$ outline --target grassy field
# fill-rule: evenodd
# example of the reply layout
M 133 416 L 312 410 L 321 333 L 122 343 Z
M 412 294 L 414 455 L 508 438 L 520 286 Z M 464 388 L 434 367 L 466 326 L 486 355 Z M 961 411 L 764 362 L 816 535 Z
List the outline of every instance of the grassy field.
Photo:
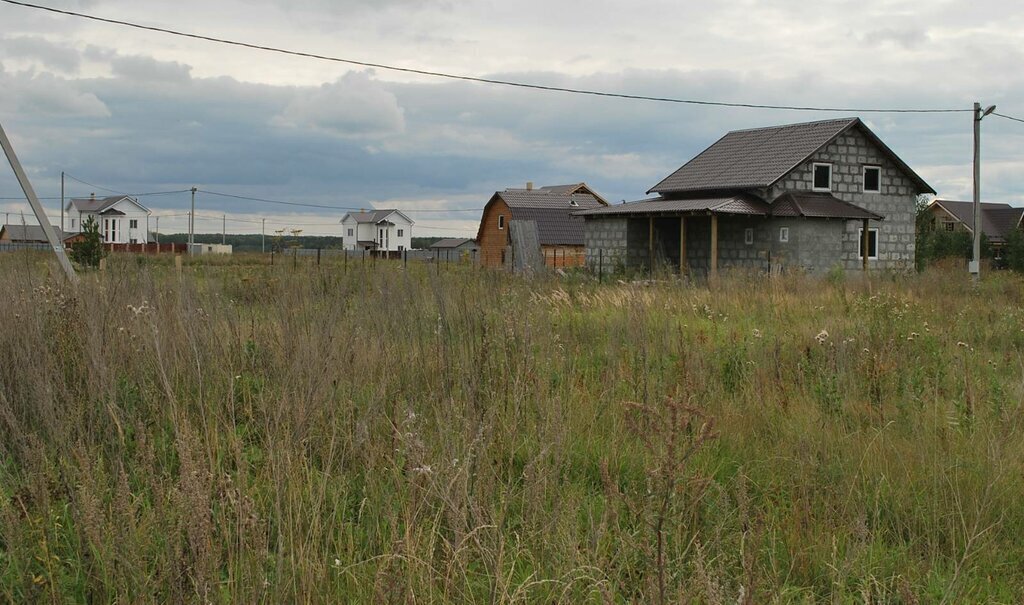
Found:
M 727 276 L 711 288 L 670 281 L 653 284 L 597 283 L 579 276 L 529 281 L 494 272 L 394 263 L 268 267 L 254 257 L 187 266 L 180 280 L 167 262 L 112 257 L 106 272 L 87 274 L 76 294 L 61 284 L 44 256 L 0 255 L 0 602 L 395 603 L 737 603 L 808 602 L 936 603 L 1019 602 L 1024 588 L 1024 281 L 1011 274 L 990 274 L 976 291 L 958 270 L 873 279 Z

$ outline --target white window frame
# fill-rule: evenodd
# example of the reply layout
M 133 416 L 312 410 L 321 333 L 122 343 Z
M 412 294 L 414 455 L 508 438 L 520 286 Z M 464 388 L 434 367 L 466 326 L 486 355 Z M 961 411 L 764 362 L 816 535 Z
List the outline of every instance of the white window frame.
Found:
M 943 227 L 944 232 L 955 232 L 956 222 L 948 220 L 946 221 L 942 221 Z
M 784 243 L 789 243 L 789 227 L 780 227 L 779 234 L 779 242 Z
M 882 167 L 878 165 L 864 165 L 862 169 L 862 191 L 865 193 L 881 193 L 882 183 Z M 878 189 L 868 189 L 867 184 L 866 175 L 868 170 L 878 170 Z
M 877 260 L 879 251 L 879 243 L 878 235 L 879 231 L 878 228 L 869 228 L 869 245 L 870 243 L 870 233 L 874 232 L 875 244 L 875 252 L 874 256 L 868 256 L 868 260 Z M 858 229 L 858 259 L 863 261 L 863 254 L 860 247 L 863 245 L 863 226 Z M 870 249 L 870 244 L 868 247 L 868 252 Z
M 831 186 L 833 179 L 833 164 L 825 162 L 814 162 L 812 165 L 812 175 L 811 183 L 813 191 L 822 192 L 831 192 L 832 190 Z M 828 186 L 824 188 L 816 187 L 816 176 L 818 167 L 827 167 L 829 172 L 828 175 Z
M 138 219 L 130 219 L 129 222 L 129 228 L 132 229 L 138 229 Z
M 403 237 L 404 235 L 404 230 L 402 229 L 398 229 L 397 232 L 397 237 Z
M 348 237 L 352 237 L 354 236 L 354 232 L 353 228 L 347 228 L 347 235 Z
M 503 214 L 499 214 L 498 217 L 497 224 L 497 228 L 500 230 L 504 230 L 505 226 L 505 217 Z
M 744 243 L 747 245 L 752 245 L 754 242 L 754 228 L 746 228 L 744 232 Z

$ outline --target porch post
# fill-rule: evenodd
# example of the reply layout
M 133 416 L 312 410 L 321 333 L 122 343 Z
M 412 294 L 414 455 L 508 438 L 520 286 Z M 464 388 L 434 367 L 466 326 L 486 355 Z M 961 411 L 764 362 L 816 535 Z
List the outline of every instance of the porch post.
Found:
M 649 270 L 651 274 L 653 274 L 654 268 L 654 223 L 653 216 L 649 216 Z
M 717 214 L 711 214 L 711 234 L 710 267 L 710 276 L 715 277 L 717 276 L 718 261 L 718 219 Z
M 869 219 L 864 218 L 862 222 L 862 240 L 861 244 L 863 252 L 862 256 L 863 270 L 866 275 L 869 269 Z
M 685 216 L 680 216 L 680 265 L 679 267 L 681 276 L 685 274 L 687 269 L 686 246 L 686 223 Z

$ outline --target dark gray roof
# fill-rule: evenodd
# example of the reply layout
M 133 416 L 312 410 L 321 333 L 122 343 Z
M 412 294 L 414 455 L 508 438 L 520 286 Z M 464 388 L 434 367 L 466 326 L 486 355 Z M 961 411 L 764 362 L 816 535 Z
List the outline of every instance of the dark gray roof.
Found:
M 342 219 L 343 222 L 347 217 L 352 217 L 359 223 L 363 224 L 367 223 L 376 224 L 382 221 L 393 213 L 398 213 L 412 223 L 413 221 L 403 213 L 396 209 L 382 209 L 362 212 L 349 212 Z
M 430 248 L 457 248 L 466 244 L 475 244 L 474 240 L 469 238 L 445 238 L 440 240 L 439 240 L 430 246 Z
M 1018 229 L 1024 212 L 1024 208 L 1015 207 L 1002 203 L 983 203 L 981 204 L 982 218 L 982 232 L 991 240 L 1003 242 L 1013 229 Z M 942 200 L 937 199 L 932 203 L 944 209 L 965 225 L 969 229 L 973 231 L 974 227 L 973 202 Z
M 525 189 L 507 189 L 504 191 L 496 193 L 511 209 L 522 208 L 561 208 L 584 209 L 603 206 L 603 202 L 591 194 L 561 193 L 540 189 L 529 190 Z
M 124 195 L 117 195 L 101 198 L 72 198 L 68 205 L 68 209 L 72 208 L 83 213 L 95 213 L 102 212 L 122 200 L 126 198 L 136 203 L 139 203 L 134 198 Z
M 820 218 L 858 219 L 883 220 L 883 216 L 846 201 L 840 199 L 828 193 L 796 192 L 787 192 L 776 198 L 771 205 L 771 215 L 778 217 L 791 216 L 795 217 Z
M 2 230 L 12 242 L 47 242 L 44 232 L 41 226 L 37 225 L 20 225 L 10 224 L 8 225 L 3 225 Z M 78 233 L 62 233 L 59 228 L 53 227 L 54 231 L 60 240 L 76 235 Z
M 653 187 L 648 191 L 663 194 L 700 191 L 756 189 L 769 187 L 837 137 L 856 126 L 884 153 L 912 179 L 922 193 L 935 193 L 930 187 L 857 118 L 837 119 L 729 132 L 719 140 Z
M 576 212 L 580 216 L 596 216 L 619 215 L 709 213 L 767 216 L 771 207 L 763 201 L 752 196 L 740 194 L 715 197 L 704 197 L 692 199 L 670 199 L 656 198 L 614 205 Z
M 578 246 L 584 245 L 584 221 L 582 217 L 573 216 L 567 208 L 518 208 L 513 210 L 512 220 L 523 221 L 535 221 L 538 229 L 539 243 L 543 245 L 555 245 Z

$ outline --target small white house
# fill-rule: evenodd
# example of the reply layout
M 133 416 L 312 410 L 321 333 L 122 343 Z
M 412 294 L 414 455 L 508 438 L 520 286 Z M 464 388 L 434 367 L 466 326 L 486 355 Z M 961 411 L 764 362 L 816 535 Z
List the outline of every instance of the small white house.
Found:
M 143 244 L 148 243 L 149 230 L 148 223 L 151 211 L 142 205 L 133 197 L 121 195 L 102 198 L 72 198 L 66 208 L 69 221 L 67 233 L 78 233 L 82 231 L 83 223 L 90 217 L 95 219 L 99 227 L 100 235 L 104 243 L 125 244 Z
M 343 243 L 344 249 L 355 250 L 403 251 L 411 248 L 412 228 L 414 221 L 396 208 L 348 213 L 341 219 Z

